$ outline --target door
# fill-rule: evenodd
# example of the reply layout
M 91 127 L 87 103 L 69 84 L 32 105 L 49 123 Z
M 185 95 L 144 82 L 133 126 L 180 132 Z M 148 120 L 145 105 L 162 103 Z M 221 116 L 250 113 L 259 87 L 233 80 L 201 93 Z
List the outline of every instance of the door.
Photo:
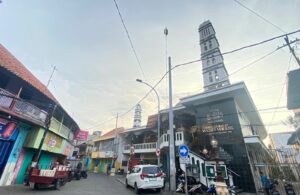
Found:
M 1 156 L 0 161 L 0 178 L 2 174 L 6 164 L 11 152 L 14 142 L 12 141 L 0 140 L 0 152 Z
M 137 177 L 136 179 L 138 170 L 140 170 L 140 168 L 138 167 L 134 167 L 128 176 L 127 179 L 129 185 L 134 186 L 134 182 L 135 184 Z

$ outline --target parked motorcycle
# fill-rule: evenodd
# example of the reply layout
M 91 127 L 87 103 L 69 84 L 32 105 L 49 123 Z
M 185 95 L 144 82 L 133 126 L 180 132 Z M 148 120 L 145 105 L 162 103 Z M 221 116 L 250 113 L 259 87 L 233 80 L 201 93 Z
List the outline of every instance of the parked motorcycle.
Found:
M 203 193 L 202 186 L 201 184 L 197 184 L 197 185 L 192 186 L 192 188 L 188 190 L 189 195 L 203 194 L 201 193 Z
M 81 173 L 81 177 L 85 179 L 88 177 L 87 171 L 86 170 L 82 170 Z
M 277 189 L 278 181 L 277 180 L 273 180 L 275 181 L 271 182 L 270 187 L 270 194 L 273 195 L 280 195 L 279 191 Z
M 191 195 L 201 194 L 203 192 L 201 184 L 197 183 L 195 178 L 190 176 L 187 176 L 188 193 Z M 185 193 L 185 177 L 184 173 L 179 176 L 178 175 L 177 181 L 178 185 L 177 186 L 176 192 L 181 193 Z
M 229 186 L 228 189 L 229 194 L 232 195 L 236 195 L 236 186 Z
M 284 181 L 284 188 L 287 195 L 296 195 L 296 193 L 295 192 L 292 184 Z
M 210 184 L 209 189 L 208 187 L 207 193 L 209 193 L 211 195 L 217 195 L 215 184 Z
M 185 189 L 185 178 L 184 174 L 180 174 L 182 175 L 178 176 L 177 181 L 178 185 L 177 183 L 177 187 L 176 192 L 183 193 L 185 192 L 184 187 Z

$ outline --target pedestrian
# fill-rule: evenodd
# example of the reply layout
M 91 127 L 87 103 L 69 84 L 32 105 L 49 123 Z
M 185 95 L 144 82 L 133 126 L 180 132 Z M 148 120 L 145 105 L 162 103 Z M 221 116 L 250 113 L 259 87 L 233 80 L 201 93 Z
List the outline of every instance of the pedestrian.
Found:
M 111 164 L 109 163 L 107 167 L 107 175 L 109 175 L 111 170 Z
M 264 172 L 260 171 L 259 170 L 260 177 L 261 175 L 261 180 L 263 188 L 264 194 L 269 195 L 270 195 L 270 182 L 267 176 L 262 173 Z

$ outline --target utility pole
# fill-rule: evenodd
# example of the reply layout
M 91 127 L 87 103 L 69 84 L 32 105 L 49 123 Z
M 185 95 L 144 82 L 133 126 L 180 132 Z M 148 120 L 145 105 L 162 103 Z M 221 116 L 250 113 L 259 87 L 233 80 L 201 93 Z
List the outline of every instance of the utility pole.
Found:
M 38 150 L 35 157 L 34 162 L 36 162 L 36 164 L 38 164 L 40 157 L 42 149 L 42 147 L 44 143 L 44 141 L 49 130 L 51 122 L 51 119 L 56 109 L 57 105 L 55 104 L 50 104 L 49 106 L 49 110 L 45 123 L 45 129 L 41 140 L 39 145 Z
M 46 87 L 48 88 L 48 87 L 50 83 L 52 78 L 55 71 L 56 69 L 57 71 L 56 66 L 54 66 L 51 74 L 47 83 Z
M 168 58 L 169 70 L 169 133 L 170 131 L 169 140 L 169 145 L 170 163 L 170 170 L 169 168 L 170 174 L 170 188 L 171 192 L 175 192 L 176 188 L 176 176 L 175 157 L 175 140 L 173 124 L 173 114 L 172 95 L 172 78 L 171 69 L 172 71 L 171 62 L 171 57 Z
M 119 144 L 118 143 L 118 128 L 117 130 L 118 126 L 118 114 L 117 112 L 116 121 L 115 132 L 115 136 L 114 143 L 115 141 L 114 145 L 115 145 L 114 151 L 115 149 L 115 155 L 114 153 L 115 157 L 115 160 L 112 165 L 112 168 L 116 169 L 115 168 L 115 164 L 117 159 L 118 149 Z M 111 175 L 114 175 L 113 171 L 114 173 L 113 169 L 112 172 L 113 174 Z
M 294 57 L 300 67 L 300 61 L 298 57 L 296 55 L 294 50 L 290 45 L 289 39 L 287 35 L 285 38 L 284 38 L 288 46 L 290 51 Z
M 168 29 L 166 28 L 164 29 L 165 41 L 165 57 L 166 69 L 166 73 L 168 70 L 168 38 L 167 40 L 168 36 Z M 166 97 L 168 93 L 167 85 L 168 87 L 168 77 L 166 77 Z

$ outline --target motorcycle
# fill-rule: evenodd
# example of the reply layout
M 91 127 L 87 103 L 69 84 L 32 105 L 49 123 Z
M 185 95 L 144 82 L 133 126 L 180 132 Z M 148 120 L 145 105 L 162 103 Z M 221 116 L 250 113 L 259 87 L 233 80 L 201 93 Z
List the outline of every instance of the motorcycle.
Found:
M 231 195 L 235 195 L 236 193 L 236 189 L 235 191 L 236 187 L 237 186 L 229 186 L 228 189 L 229 194 Z
M 184 174 L 180 174 L 182 175 L 178 176 L 177 183 L 178 183 L 177 187 L 176 192 L 179 192 L 184 193 L 185 192 L 184 187 L 185 189 L 185 178 Z
M 208 187 L 207 193 L 209 193 L 211 195 L 217 195 L 216 188 L 214 184 L 210 184 L 209 189 Z
M 270 194 L 273 195 L 280 195 L 279 191 L 277 189 L 278 182 L 279 181 L 275 180 L 270 184 Z
M 203 193 L 202 186 L 201 184 L 196 184 L 198 185 L 194 185 L 190 190 L 188 190 L 189 195 L 203 194 L 201 193 Z
M 86 170 L 82 170 L 81 173 L 81 177 L 85 179 L 86 179 L 88 175 Z
M 287 195 L 296 195 L 296 193 L 295 192 L 292 184 L 284 181 L 284 188 Z
M 196 179 L 194 177 L 188 176 L 187 178 L 188 192 L 190 195 L 194 195 L 199 194 L 203 192 L 201 184 L 197 184 Z M 185 176 L 184 174 L 180 174 L 182 175 L 178 176 L 177 183 L 178 183 L 177 187 L 176 192 L 181 193 L 185 193 Z

